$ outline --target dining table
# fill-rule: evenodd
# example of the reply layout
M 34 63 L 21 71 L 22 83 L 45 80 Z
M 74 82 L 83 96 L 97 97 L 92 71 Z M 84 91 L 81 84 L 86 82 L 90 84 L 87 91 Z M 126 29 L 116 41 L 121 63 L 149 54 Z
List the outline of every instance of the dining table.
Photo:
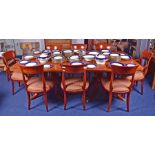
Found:
M 101 73 L 102 72 L 111 72 L 110 62 L 108 61 L 104 63 L 106 64 L 96 64 L 95 60 L 90 62 L 83 61 L 85 65 L 92 64 L 93 64 L 97 67 L 93 68 L 87 68 L 86 66 L 86 71 L 89 72 Z M 49 68 L 44 68 L 44 72 L 59 73 L 63 72 L 62 71 L 62 66 L 64 65 L 68 65 L 71 63 L 67 62 L 59 63 L 55 63 L 51 60 L 50 60 L 45 64 L 49 64 L 52 66 Z M 136 61 L 137 60 L 132 58 L 129 60 L 121 60 L 120 62 L 124 64 L 128 64 L 132 63 L 136 65 L 138 65 L 137 71 L 143 71 L 143 69 L 144 69 L 142 65 L 141 65 Z M 20 64 L 21 63 L 17 62 L 9 68 L 11 69 L 9 70 L 16 72 L 21 72 L 20 68 Z M 36 60 L 31 60 L 34 61 L 38 61 Z

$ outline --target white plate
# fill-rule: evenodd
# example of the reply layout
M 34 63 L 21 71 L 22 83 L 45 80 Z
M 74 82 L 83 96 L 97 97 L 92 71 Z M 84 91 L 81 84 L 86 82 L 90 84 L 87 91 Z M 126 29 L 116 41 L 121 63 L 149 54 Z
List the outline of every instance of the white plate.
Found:
M 90 52 L 89 53 L 89 54 L 94 55 L 95 55 L 95 56 L 99 54 L 98 52 L 94 51 Z
M 122 53 L 120 55 L 122 56 L 127 55 Z
M 54 59 L 57 60 L 61 60 L 63 58 L 60 56 L 55 56 Z
M 104 52 L 103 55 L 110 55 L 110 53 L 108 52 Z
M 82 63 L 80 62 L 75 62 L 71 63 L 71 65 L 82 65 Z
M 29 63 L 28 63 L 24 66 L 36 66 L 38 64 L 35 62 L 31 62 Z
M 109 50 L 102 50 L 102 52 L 108 52 L 109 54 Z
M 75 56 L 71 56 L 70 59 L 79 59 L 79 56 L 77 55 L 73 55 Z
M 122 55 L 121 58 L 121 59 L 128 60 L 130 59 L 130 57 L 126 55 Z
M 51 65 L 49 64 L 48 64 L 44 65 L 44 67 L 45 69 L 50 68 L 51 68 Z
M 40 51 L 34 51 L 34 54 L 40 54 L 42 52 Z
M 25 56 L 24 58 L 25 60 L 29 60 L 34 58 L 34 56 L 30 55 L 29 56 Z
M 91 64 L 87 65 L 87 68 L 94 69 L 92 68 L 96 68 L 96 66 L 94 64 Z
M 102 59 L 106 58 L 105 55 L 100 55 L 96 56 L 96 58 Z
M 119 56 L 119 54 L 110 54 L 110 56 Z
M 64 50 L 66 51 L 62 51 L 65 53 L 72 53 L 72 50 Z
M 111 63 L 111 65 L 119 66 L 123 66 L 123 64 L 122 64 L 115 62 L 117 63 Z
M 125 66 L 132 67 L 137 66 L 134 64 L 128 64 Z
M 96 57 L 93 55 L 84 55 L 83 57 L 87 59 L 92 59 Z
M 25 64 L 29 62 L 30 61 L 24 60 L 19 62 L 21 63 L 19 64 Z
M 53 52 L 54 55 L 60 54 L 60 52 L 56 51 L 58 52 Z
M 6 52 L 0 52 L 0 57 L 3 57 L 3 54 Z
M 44 53 L 39 56 L 40 58 L 44 58 L 48 57 L 48 55 Z

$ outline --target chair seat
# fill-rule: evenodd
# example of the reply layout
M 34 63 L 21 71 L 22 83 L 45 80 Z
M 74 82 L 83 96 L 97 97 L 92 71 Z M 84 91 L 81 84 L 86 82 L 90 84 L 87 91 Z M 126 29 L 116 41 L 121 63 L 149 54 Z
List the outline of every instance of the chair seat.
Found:
M 144 73 L 141 71 L 136 71 L 134 78 L 134 82 L 135 81 L 143 80 L 144 78 Z M 133 77 L 130 76 L 126 77 L 126 79 L 131 80 L 131 78 Z
M 28 89 L 27 87 L 28 92 L 40 93 L 44 91 L 43 88 L 43 83 L 41 79 L 39 78 L 32 78 L 28 80 L 27 85 L 28 83 Z M 47 92 L 52 89 L 54 85 L 53 81 L 46 81 L 46 90 Z
M 23 77 L 22 73 L 18 72 L 12 72 L 11 79 L 15 81 L 23 81 Z
M 67 78 L 69 79 L 65 79 L 66 91 L 71 92 L 82 92 L 83 91 L 82 86 L 83 88 L 83 79 L 79 78 Z M 86 85 L 86 90 L 87 90 L 89 86 L 89 82 L 87 80 Z M 64 89 L 63 86 L 62 82 L 61 84 L 61 88 Z
M 132 84 L 131 83 L 130 80 L 126 79 L 120 79 L 122 80 L 117 79 L 113 81 L 113 88 L 112 92 L 125 93 L 130 91 L 128 87 Z M 108 91 L 110 91 L 110 81 L 106 79 L 103 79 L 102 77 L 101 82 L 103 87 Z

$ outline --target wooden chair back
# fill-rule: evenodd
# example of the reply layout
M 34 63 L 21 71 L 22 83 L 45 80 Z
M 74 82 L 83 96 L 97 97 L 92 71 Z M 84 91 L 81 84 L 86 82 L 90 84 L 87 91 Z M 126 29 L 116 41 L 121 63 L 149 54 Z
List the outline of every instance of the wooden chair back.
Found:
M 14 51 L 8 51 L 4 53 L 3 56 L 3 61 L 6 67 L 6 72 L 8 76 L 8 81 L 11 75 L 10 67 L 14 64 L 16 63 L 16 52 Z
M 152 52 L 147 50 L 143 50 L 142 53 L 140 60 L 140 64 L 144 66 L 144 75 L 146 75 L 147 74 L 149 65 L 151 60 L 153 56 L 153 53 Z
M 126 66 L 118 66 L 112 65 L 111 68 L 112 70 L 110 82 L 110 89 L 112 92 L 113 86 L 112 88 L 113 84 L 113 81 L 116 79 L 123 79 L 128 76 L 129 76 L 133 77 L 131 79 L 131 83 L 129 87 L 128 87 L 131 92 L 132 87 L 134 83 L 134 77 L 136 70 L 138 66 L 137 65 L 135 66 L 130 67 Z
M 71 47 L 72 50 L 87 50 L 87 44 L 72 44 Z
M 43 83 L 43 89 L 45 93 L 46 91 L 46 87 L 45 83 L 46 84 L 45 80 L 44 71 L 43 65 L 32 66 L 28 67 L 30 66 L 21 65 L 20 63 L 20 68 L 22 72 L 24 84 L 26 88 L 26 91 L 28 86 L 27 82 L 30 78 L 35 77 L 40 77 Z
M 66 86 L 65 82 L 66 76 L 65 78 L 65 74 L 77 74 L 75 75 L 79 74 L 83 74 L 83 87 L 82 87 L 84 91 L 86 88 L 86 83 L 87 79 L 85 65 L 78 65 L 74 66 L 70 65 L 63 65 L 62 68 L 62 82 L 64 90 L 65 90 L 67 86 Z
M 147 50 L 143 50 L 142 52 L 141 59 L 147 60 L 146 61 L 146 63 L 149 64 L 152 57 L 153 57 L 153 53 L 152 52 Z

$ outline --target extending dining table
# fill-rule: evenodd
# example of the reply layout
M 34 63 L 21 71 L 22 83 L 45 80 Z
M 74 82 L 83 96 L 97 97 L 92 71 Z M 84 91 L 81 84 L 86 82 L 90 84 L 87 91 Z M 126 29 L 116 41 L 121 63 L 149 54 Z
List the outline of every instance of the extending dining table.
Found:
M 93 62 L 85 62 L 86 65 L 92 63 L 90 64 L 95 64 L 96 67 L 94 68 L 86 68 L 86 71 L 89 72 L 111 72 L 111 68 L 109 64 L 111 62 L 107 62 L 104 64 L 96 64 L 94 60 Z M 58 72 L 58 73 L 60 72 L 61 74 L 62 70 L 62 66 L 63 64 L 65 65 L 70 64 L 69 62 L 59 63 L 53 63 L 52 60 L 49 61 L 45 64 L 50 64 L 51 66 L 51 68 L 48 68 L 44 69 L 44 72 Z M 138 65 L 137 71 L 143 71 L 143 66 L 140 65 L 135 59 L 131 58 L 130 60 L 121 60 L 120 62 L 124 64 L 134 63 L 134 64 Z M 20 64 L 18 62 L 16 63 L 12 66 L 11 67 L 10 69 L 12 70 L 10 71 L 21 72 L 20 68 Z

